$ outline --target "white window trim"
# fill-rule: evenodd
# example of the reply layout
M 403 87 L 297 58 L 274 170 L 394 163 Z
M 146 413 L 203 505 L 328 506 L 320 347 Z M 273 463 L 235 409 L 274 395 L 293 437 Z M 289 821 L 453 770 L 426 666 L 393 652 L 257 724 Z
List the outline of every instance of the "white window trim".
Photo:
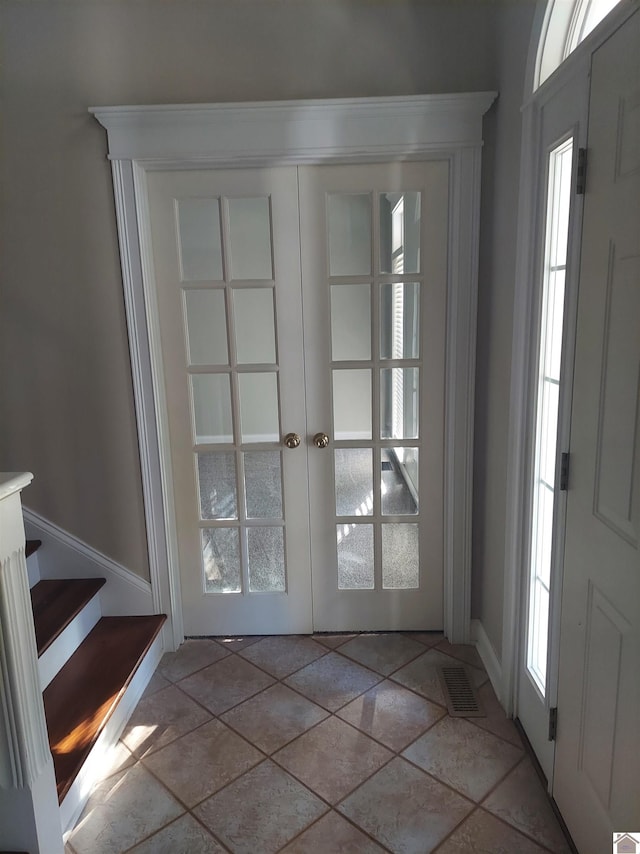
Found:
M 166 648 L 176 648 L 183 638 L 173 494 L 157 318 L 147 223 L 145 176 L 148 170 L 336 162 L 370 162 L 398 159 L 446 159 L 450 165 L 450 196 L 448 274 L 448 318 L 445 434 L 445 630 L 452 643 L 470 641 L 471 542 L 471 504 L 480 179 L 482 117 L 497 95 L 493 92 L 446 95 L 235 104 L 101 107 L 89 110 L 108 131 L 108 153 L 112 166 L 137 419 L 154 608 L 168 614 L 171 621 L 165 635 Z
M 575 78 L 582 78 L 580 104 L 582 133 L 586 134 L 588 111 L 589 77 L 592 55 L 640 6 L 640 0 L 623 0 L 534 92 L 539 72 L 539 44 L 546 35 L 553 0 L 548 5 L 537 15 L 532 31 L 524 92 L 513 325 L 506 507 L 503 618 L 500 700 L 508 715 L 517 715 L 518 669 L 522 646 L 522 627 L 527 620 L 522 587 L 527 583 L 529 530 L 528 519 L 531 454 L 536 385 L 534 378 L 537 352 L 534 305 L 538 294 L 537 266 L 539 258 L 539 226 L 544 199 L 545 158 L 541 154 L 541 111 Z M 569 439 L 571 391 L 565 395 L 565 404 L 559 415 L 558 450 L 567 447 Z M 549 673 L 549 705 L 553 705 L 557 688 L 557 628 L 552 627 L 555 636 L 551 645 Z M 574 282 L 574 292 L 565 312 L 570 332 L 564 346 L 572 353 L 577 303 L 577 290 Z M 552 593 L 554 615 L 549 621 L 558 620 L 562 578 L 559 572 Z M 575 219 L 569 228 L 574 232 L 574 269 L 579 259 L 579 224 Z M 577 145 L 584 146 L 584 137 L 577 136 Z

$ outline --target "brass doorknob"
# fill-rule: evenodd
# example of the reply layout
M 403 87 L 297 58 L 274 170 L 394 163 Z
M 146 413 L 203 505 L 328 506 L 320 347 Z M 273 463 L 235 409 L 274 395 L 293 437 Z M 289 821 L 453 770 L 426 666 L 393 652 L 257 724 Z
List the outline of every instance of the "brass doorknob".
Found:
M 322 432 L 314 434 L 313 443 L 317 448 L 321 449 L 326 448 L 329 444 L 329 438 L 327 434 Z
M 301 440 L 299 435 L 295 433 L 291 432 L 284 437 L 283 442 L 286 447 L 290 449 L 295 449 L 301 444 Z

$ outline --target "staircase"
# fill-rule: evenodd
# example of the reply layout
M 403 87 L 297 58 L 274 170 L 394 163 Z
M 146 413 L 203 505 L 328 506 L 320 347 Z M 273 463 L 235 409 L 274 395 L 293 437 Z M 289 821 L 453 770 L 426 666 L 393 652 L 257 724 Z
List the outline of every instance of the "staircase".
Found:
M 35 630 L 40 686 L 43 692 L 45 715 L 54 768 L 63 834 L 73 827 L 101 770 L 107 752 L 115 743 L 141 696 L 159 661 L 162 651 L 161 627 L 167 618 L 163 615 L 141 616 L 102 616 L 100 592 L 106 581 L 100 578 L 40 579 L 38 556 L 39 540 L 28 540 L 25 550 Z

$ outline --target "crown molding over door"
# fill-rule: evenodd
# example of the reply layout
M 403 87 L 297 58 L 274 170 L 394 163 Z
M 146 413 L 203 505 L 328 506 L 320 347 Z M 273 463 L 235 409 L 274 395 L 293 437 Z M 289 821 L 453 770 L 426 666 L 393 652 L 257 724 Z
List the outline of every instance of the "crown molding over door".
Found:
M 291 164 L 439 159 L 450 162 L 450 190 L 445 437 L 444 631 L 454 644 L 470 641 L 471 515 L 478 249 L 482 118 L 498 95 L 491 92 L 404 97 L 222 104 L 93 107 L 89 109 L 108 133 L 108 154 L 112 167 L 138 429 L 154 608 L 169 615 L 164 645 L 174 649 L 183 638 L 168 437 L 148 227 L 145 172 L 156 169 L 220 168 Z

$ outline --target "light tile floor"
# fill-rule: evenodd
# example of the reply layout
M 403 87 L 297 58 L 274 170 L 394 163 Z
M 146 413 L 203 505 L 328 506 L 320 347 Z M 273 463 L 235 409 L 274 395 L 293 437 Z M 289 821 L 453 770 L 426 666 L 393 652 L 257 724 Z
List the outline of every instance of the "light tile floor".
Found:
M 67 844 L 67 854 L 223 854 L 272 854 L 314 854 L 394 852 L 405 854 L 484 852 L 528 854 L 565 854 L 570 851 L 514 725 L 504 716 L 474 648 L 449 645 L 439 634 L 406 634 L 187 640 L 177 653 L 165 655 L 114 752 L 111 765 L 97 786 Z M 434 666 L 453 659 L 466 663 L 488 716 L 469 719 L 449 717 Z

